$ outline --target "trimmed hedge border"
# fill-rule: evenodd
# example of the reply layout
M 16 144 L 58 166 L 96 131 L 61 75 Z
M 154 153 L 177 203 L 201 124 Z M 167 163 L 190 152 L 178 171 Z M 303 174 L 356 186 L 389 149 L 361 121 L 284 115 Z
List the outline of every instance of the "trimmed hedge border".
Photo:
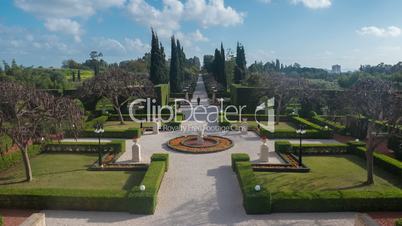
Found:
M 4 156 L 0 157 L 0 171 L 7 169 L 12 166 L 21 162 L 22 162 L 22 155 L 20 150 L 17 150 L 9 154 L 5 154 Z M 38 145 L 34 144 L 36 145 L 31 145 L 28 149 L 28 153 L 30 158 L 31 158 L 41 153 L 41 149 L 40 145 Z
M 0 189 L 0 208 L 38 209 L 82 210 L 97 211 L 127 211 L 134 214 L 153 214 L 156 208 L 158 191 L 167 167 L 168 156 L 165 156 L 165 160 L 156 160 L 152 161 L 141 183 L 146 186 L 146 191 L 141 191 L 139 186 L 135 186 L 132 190 L 127 193 L 122 191 L 110 190 L 91 190 L 69 189 L 45 189 L 41 188 L 25 189 Z
M 243 205 L 247 214 L 265 214 L 271 212 L 271 193 L 265 188 L 261 185 L 262 183 L 256 177 L 253 171 L 251 163 L 249 162 L 249 158 L 247 154 L 232 154 L 232 163 L 234 163 L 233 167 L 236 173 L 240 186 L 243 196 Z M 256 192 L 255 187 L 256 185 L 260 185 L 261 190 Z
M 140 138 L 142 134 L 140 129 L 138 128 L 132 128 L 134 129 L 122 130 L 105 130 L 103 134 L 102 133 L 102 138 L 106 138 L 125 139 L 131 139 L 134 137 Z M 80 138 L 98 138 L 98 134 L 97 134 L 91 129 L 86 129 L 82 131 L 81 131 L 78 136 Z M 67 138 L 73 138 L 73 134 L 67 131 L 65 134 L 66 139 Z
M 259 197 L 251 196 L 256 199 L 246 197 L 255 184 L 259 184 L 250 164 L 247 154 L 232 154 L 232 166 L 237 175 L 243 194 L 243 202 L 247 213 L 287 212 L 321 212 L 344 211 L 400 211 L 402 204 L 402 191 L 328 191 L 306 192 L 275 192 L 271 193 L 265 189 L 266 195 L 258 196 Z M 324 153 L 320 150 L 326 147 L 331 150 L 324 152 L 325 154 L 337 154 L 341 153 L 353 154 L 365 158 L 365 143 L 352 141 L 347 144 L 306 144 L 302 146 L 309 149 L 311 154 Z M 402 162 L 382 154 L 374 153 L 374 164 L 393 174 L 398 176 L 402 176 Z M 275 150 L 279 153 L 293 151 L 293 148 L 297 148 L 297 145 L 293 145 L 288 141 L 275 141 Z M 319 150 L 313 150 L 318 148 Z
M 313 116 L 311 120 L 315 123 L 321 126 L 327 126 L 338 133 L 345 135 L 347 134 L 347 131 L 346 126 L 340 125 L 342 124 L 336 123 L 334 122 L 317 115 L 315 116 Z
M 130 213 L 141 214 L 153 214 L 155 211 L 157 203 L 157 195 L 165 173 L 168 169 L 168 154 L 161 154 L 154 154 L 151 158 L 151 163 L 142 181 L 140 186 L 135 186 L 133 190 L 129 193 L 128 197 L 130 201 L 129 210 L 130 208 Z M 145 191 L 141 191 L 140 188 L 141 184 L 145 186 Z

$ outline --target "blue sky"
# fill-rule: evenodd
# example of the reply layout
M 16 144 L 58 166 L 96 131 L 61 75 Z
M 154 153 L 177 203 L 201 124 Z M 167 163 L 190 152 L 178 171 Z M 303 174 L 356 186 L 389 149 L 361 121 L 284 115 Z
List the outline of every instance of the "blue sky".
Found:
M 173 34 L 180 39 L 184 45 L 187 56 L 210 54 L 223 42 L 226 49 L 234 50 L 237 40 L 244 44 L 248 62 L 273 60 L 277 58 L 287 64 L 298 62 L 305 66 L 328 68 L 333 64 L 341 64 L 344 69 L 356 69 L 360 64 L 396 63 L 402 59 L 402 1 L 390 0 L 215 0 L 33 0 L 1 0 L 0 5 L 0 58 L 9 61 L 14 58 L 21 64 L 27 65 L 60 66 L 63 60 L 71 58 L 81 61 L 87 58 L 89 51 L 96 50 L 103 52 L 105 60 L 112 62 L 141 57 L 149 48 L 151 26 L 156 30 L 167 50 L 169 49 L 169 37 Z

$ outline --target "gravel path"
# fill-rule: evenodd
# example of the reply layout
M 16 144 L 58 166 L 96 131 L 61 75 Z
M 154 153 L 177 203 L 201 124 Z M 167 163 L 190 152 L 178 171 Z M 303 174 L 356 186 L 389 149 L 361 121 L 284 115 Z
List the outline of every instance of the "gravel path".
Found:
M 241 152 L 248 153 L 253 161 L 258 160 L 258 154 L 261 143 L 258 136 L 250 131 L 247 135 L 242 135 L 237 132 L 232 132 L 225 135 L 234 141 L 235 146 L 229 150 L 217 153 L 195 155 L 176 152 L 167 148 L 165 144 L 169 139 L 179 136 L 181 132 L 165 132 L 158 135 L 145 135 L 139 140 L 142 148 L 142 157 L 145 161 L 149 161 L 151 155 L 156 152 L 166 152 L 170 154 L 170 167 L 162 183 L 159 193 L 158 205 L 154 215 L 133 215 L 125 213 L 69 211 L 45 211 L 48 225 L 343 225 L 353 225 L 354 213 L 333 213 L 327 214 L 323 213 L 293 214 L 251 215 L 246 215 L 242 205 L 242 195 L 235 175 L 232 171 L 230 165 L 230 154 Z M 200 77 L 192 101 L 196 105 L 196 98 L 200 96 L 202 104 L 207 105 L 208 101 L 202 80 Z M 131 141 L 127 140 L 127 151 L 119 158 L 118 162 L 128 162 L 131 158 Z M 271 152 L 271 163 L 281 163 L 280 159 L 273 151 L 273 141 L 268 141 Z

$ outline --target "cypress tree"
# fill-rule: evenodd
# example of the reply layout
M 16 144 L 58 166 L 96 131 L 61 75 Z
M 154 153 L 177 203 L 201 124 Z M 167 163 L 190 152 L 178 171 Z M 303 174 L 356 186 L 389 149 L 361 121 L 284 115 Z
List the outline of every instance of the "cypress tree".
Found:
M 78 70 L 77 75 L 77 79 L 79 83 L 81 80 L 81 72 L 79 68 Z
M 220 69 L 220 82 L 222 85 L 222 86 L 226 88 L 227 86 L 226 68 L 225 56 L 225 52 L 223 47 L 223 43 L 221 43 L 221 52 Z
M 75 72 L 76 71 L 72 71 L 72 80 L 74 83 L 76 79 Z
M 169 80 L 168 75 L 166 60 L 163 45 L 159 42 L 157 34 L 152 30 L 151 51 L 150 75 L 150 79 L 153 83 L 154 84 L 161 84 L 168 83 Z
M 159 43 L 158 38 L 155 33 L 153 29 L 152 30 L 151 51 L 151 55 L 150 74 L 150 80 L 155 84 L 157 84 L 157 80 L 158 66 L 159 62 L 158 61 L 159 55 L 158 57 L 159 51 Z
M 163 43 L 160 43 L 159 54 L 158 53 L 159 59 L 158 58 L 159 64 L 159 70 L 157 76 L 157 84 L 165 84 L 169 82 L 168 71 L 166 59 L 166 56 L 164 52 L 164 48 L 162 44 Z
M 219 82 L 219 73 L 220 63 L 221 55 L 218 49 L 215 49 L 213 65 L 213 75 L 215 79 L 215 80 Z
M 239 43 L 237 43 L 236 59 L 236 63 L 234 77 L 234 82 L 237 84 L 239 84 L 242 79 L 243 81 L 246 77 L 246 69 L 247 71 L 246 63 L 244 47 Z
M 179 61 L 176 43 L 174 36 L 172 36 L 171 41 L 171 53 L 170 70 L 169 74 L 171 91 L 174 92 L 178 92 L 179 90 L 178 77 L 179 65 Z

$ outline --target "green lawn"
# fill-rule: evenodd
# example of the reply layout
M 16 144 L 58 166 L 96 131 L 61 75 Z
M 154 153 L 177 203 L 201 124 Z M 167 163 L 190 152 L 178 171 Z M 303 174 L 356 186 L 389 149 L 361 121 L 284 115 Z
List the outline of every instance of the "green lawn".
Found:
M 34 180 L 31 182 L 13 183 L 25 179 L 24 169 L 22 163 L 19 164 L 3 172 L 0 172 L 0 189 L 5 188 L 53 188 L 76 189 L 105 190 L 128 191 L 134 186 L 139 185 L 145 173 L 146 172 L 137 172 L 109 171 L 103 172 L 86 170 L 98 159 L 96 154 L 58 154 L 41 154 L 38 156 L 31 159 Z
M 126 124 L 122 125 L 121 125 L 119 121 L 108 121 L 104 123 L 104 128 L 107 132 L 107 130 L 112 130 L 114 131 L 119 130 L 123 131 L 128 129 L 139 128 L 140 128 L 140 123 L 132 121 L 127 121 L 123 122 Z M 144 128 L 145 127 L 151 127 L 152 125 L 152 123 L 150 122 L 147 122 L 143 123 Z
M 348 155 L 343 155 L 341 156 L 312 156 L 304 157 L 304 163 L 311 169 L 311 173 L 278 173 L 256 172 L 257 177 L 263 180 L 263 185 L 267 187 L 272 192 L 294 192 L 303 191 L 307 192 L 316 191 L 356 190 L 385 191 L 401 191 L 402 185 L 401 180 L 386 172 L 376 167 L 375 168 L 375 184 L 370 186 L 363 186 L 362 184 L 366 179 L 365 161 L 356 156 Z

